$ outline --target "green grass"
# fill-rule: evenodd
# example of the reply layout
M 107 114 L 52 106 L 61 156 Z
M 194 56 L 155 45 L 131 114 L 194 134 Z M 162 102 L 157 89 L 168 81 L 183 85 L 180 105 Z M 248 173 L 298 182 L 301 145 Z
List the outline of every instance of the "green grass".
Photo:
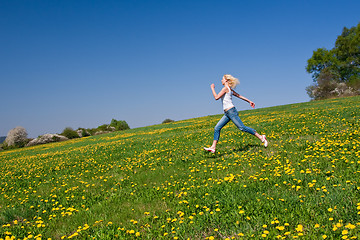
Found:
M 8 151 L 0 152 L 0 239 L 117 239 L 295 239 L 353 239 L 360 236 L 360 134 L 359 129 L 360 97 L 345 98 L 288 105 L 240 112 L 240 117 L 246 125 L 255 129 L 261 134 L 266 134 L 270 143 L 268 148 L 264 148 L 259 140 L 248 134 L 241 132 L 231 123 L 224 127 L 216 154 L 206 153 L 202 147 L 211 145 L 214 127 L 221 115 L 211 116 L 129 130 L 103 135 Z

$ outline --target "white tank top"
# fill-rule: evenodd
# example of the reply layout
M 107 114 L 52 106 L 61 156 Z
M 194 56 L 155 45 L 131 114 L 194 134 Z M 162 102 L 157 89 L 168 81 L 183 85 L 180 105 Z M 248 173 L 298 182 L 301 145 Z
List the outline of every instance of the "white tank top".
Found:
M 233 103 L 232 102 L 232 92 L 230 88 L 228 87 L 229 92 L 225 93 L 221 98 L 223 107 L 223 111 L 224 110 L 234 107 Z

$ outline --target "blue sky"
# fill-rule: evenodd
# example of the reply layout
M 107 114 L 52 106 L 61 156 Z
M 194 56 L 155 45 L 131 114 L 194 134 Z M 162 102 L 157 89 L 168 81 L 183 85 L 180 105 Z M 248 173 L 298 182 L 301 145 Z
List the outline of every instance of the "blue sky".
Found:
M 213 99 L 210 88 L 210 83 L 215 83 L 217 92 L 221 89 L 220 81 L 223 74 L 232 74 L 241 81 L 236 91 L 255 102 L 257 108 L 310 101 L 304 88 L 312 83 L 311 75 L 305 72 L 306 61 L 318 47 L 333 48 L 337 36 L 341 34 L 343 27 L 352 27 L 359 23 L 360 1 L 288 1 L 211 1 L 184 0 L 178 1 L 141 1 L 137 0 L 105 1 L 36 0 L 30 1 L 0 0 L 0 93 L 1 99 L 0 136 L 6 136 L 8 131 L 17 126 L 24 126 L 31 138 L 47 133 L 61 133 L 65 127 L 79 127 L 92 128 L 110 122 L 112 118 L 126 121 L 131 128 L 159 124 L 166 118 L 180 120 L 222 113 L 221 102 Z M 251 109 L 245 101 L 234 100 L 238 110 Z

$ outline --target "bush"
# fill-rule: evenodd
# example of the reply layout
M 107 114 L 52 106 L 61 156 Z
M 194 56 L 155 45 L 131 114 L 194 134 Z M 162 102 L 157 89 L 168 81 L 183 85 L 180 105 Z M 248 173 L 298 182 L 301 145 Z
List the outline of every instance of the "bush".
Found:
M 82 137 L 85 137 L 90 136 L 90 133 L 85 129 L 81 129 L 81 133 Z
M 86 129 L 86 131 L 92 136 L 93 134 L 94 136 L 97 130 L 94 128 L 88 128 L 90 129 Z
M 319 100 L 324 99 L 338 97 L 349 96 L 356 95 L 356 91 L 351 87 L 349 87 L 345 82 L 340 82 L 340 78 L 338 74 L 328 68 L 326 68 L 321 71 L 316 83 L 306 88 L 307 93 L 309 97 L 315 100 Z
M 107 124 L 103 124 L 103 125 L 98 126 L 96 130 L 99 131 L 104 131 L 102 132 L 110 131 L 109 128 L 109 126 Z
M 163 124 L 173 122 L 175 121 L 170 119 L 166 119 L 161 123 Z
M 71 128 L 72 127 L 67 127 L 67 129 L 66 127 L 60 135 L 67 137 L 69 139 L 79 138 L 79 137 L 78 133 Z
M 7 147 L 15 146 L 13 147 L 24 147 L 27 142 L 27 132 L 25 128 L 19 126 L 15 128 L 10 130 L 7 135 L 7 136 L 3 145 L 3 148 L 5 145 L 5 149 Z
M 109 126 L 112 127 L 114 127 L 116 131 L 130 129 L 129 125 L 125 122 L 127 121 L 123 121 L 121 120 L 119 121 L 115 119 L 112 119 L 112 120 Z

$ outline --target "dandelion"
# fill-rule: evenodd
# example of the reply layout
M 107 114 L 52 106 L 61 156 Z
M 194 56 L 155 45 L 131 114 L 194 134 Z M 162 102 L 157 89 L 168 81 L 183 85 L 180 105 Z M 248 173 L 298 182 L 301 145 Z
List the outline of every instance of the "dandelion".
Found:
M 352 223 L 350 223 L 346 225 L 345 228 L 352 229 L 356 228 L 356 226 L 351 224 Z
M 302 225 L 298 225 L 296 228 L 296 231 L 301 232 L 303 231 L 303 226 Z
M 283 226 L 277 226 L 276 228 L 281 231 L 284 230 L 285 227 Z

